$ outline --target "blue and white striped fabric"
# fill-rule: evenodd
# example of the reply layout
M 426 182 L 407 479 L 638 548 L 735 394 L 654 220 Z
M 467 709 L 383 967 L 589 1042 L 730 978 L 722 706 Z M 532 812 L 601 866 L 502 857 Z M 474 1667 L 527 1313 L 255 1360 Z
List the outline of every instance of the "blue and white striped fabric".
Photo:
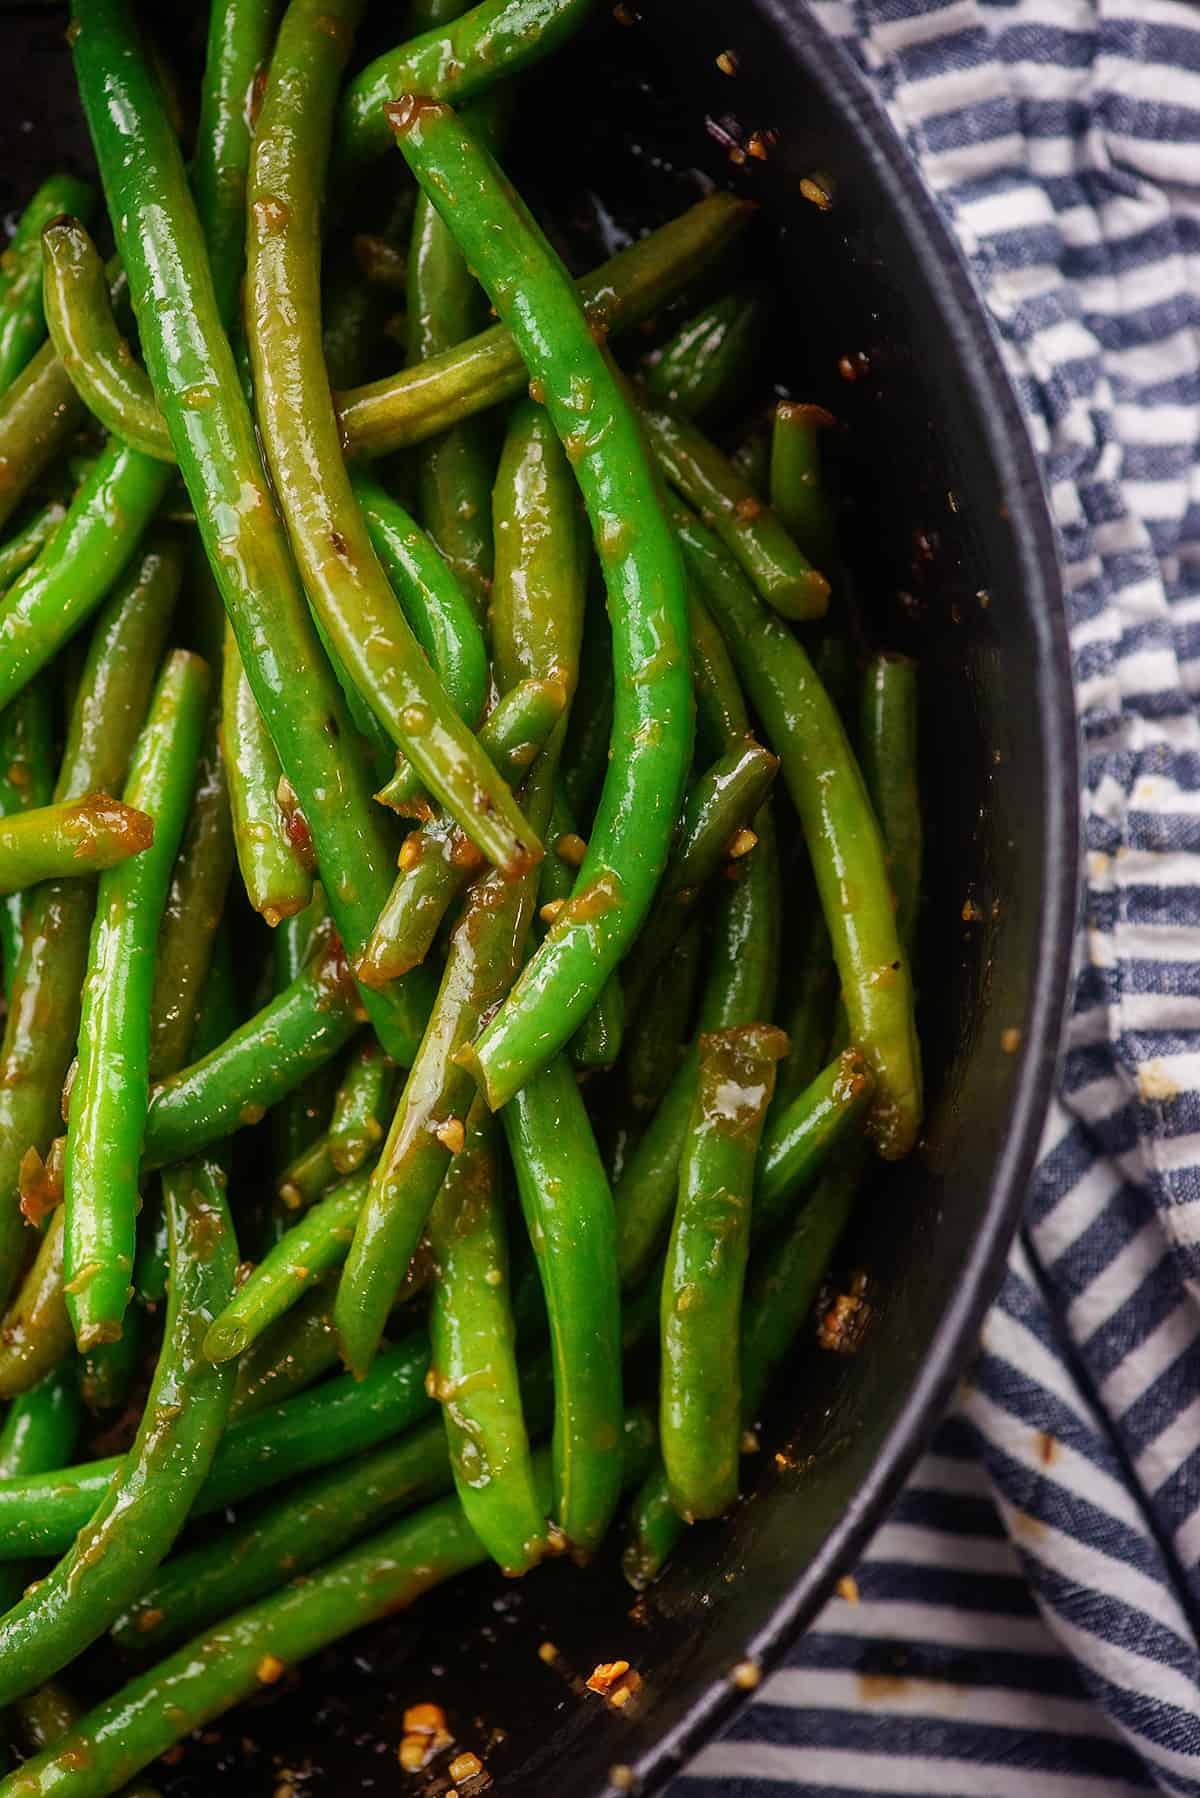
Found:
M 994 318 L 1044 466 L 1063 547 L 1085 765 L 1087 896 L 1067 1063 L 1009 1272 L 956 1408 L 857 1572 L 727 1738 L 703 1753 L 672 1798 L 871 1793 L 1098 1798 L 1155 1790 L 1200 1794 L 1200 714 L 1200 9 L 1186 0 L 813 0 L 820 18 L 856 55 L 954 227 Z

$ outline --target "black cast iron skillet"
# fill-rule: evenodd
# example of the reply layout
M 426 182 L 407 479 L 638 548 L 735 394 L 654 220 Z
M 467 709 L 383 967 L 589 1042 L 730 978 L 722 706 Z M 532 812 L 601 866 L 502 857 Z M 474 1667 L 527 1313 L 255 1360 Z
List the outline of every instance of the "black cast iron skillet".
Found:
M 1077 791 L 1072 697 L 1054 545 L 1033 456 L 982 310 L 949 235 L 898 141 L 849 61 L 796 0 L 627 0 L 614 22 L 605 3 L 592 35 L 529 88 L 513 167 L 533 194 L 617 234 L 680 208 L 703 177 L 737 186 L 762 202 L 760 264 L 782 295 L 774 365 L 798 397 L 824 400 L 848 426 L 856 501 L 851 537 L 876 639 L 921 656 L 928 872 L 921 961 L 929 1116 L 922 1146 L 909 1163 L 882 1171 L 859 1212 L 841 1262 L 868 1272 L 878 1313 L 863 1351 L 850 1358 L 801 1349 L 776 1385 L 742 1507 L 723 1525 L 696 1530 L 635 1614 L 612 1557 L 585 1571 L 554 1564 L 517 1586 L 483 1575 L 442 1589 L 412 1613 L 337 1647 L 153 1777 L 166 1794 L 265 1794 L 287 1780 L 315 1795 L 432 1789 L 401 1774 L 394 1757 L 405 1705 L 428 1698 L 442 1703 L 460 1742 L 481 1752 L 499 1790 L 526 1798 L 598 1798 L 614 1764 L 635 1768 L 644 1791 L 657 1787 L 726 1720 L 741 1696 L 727 1674 L 746 1658 L 769 1667 L 852 1563 L 946 1403 L 998 1281 L 1030 1171 L 1055 1063 L 1075 915 Z M 3 204 L 16 204 L 51 167 L 88 164 L 57 12 L 28 8 L 0 21 L 9 102 L 0 119 Z M 598 1660 L 628 1658 L 644 1681 L 638 1702 L 617 1713 L 580 1683 Z M 778 131 L 765 162 L 735 156 L 752 131 Z M 803 195 L 807 176 L 834 195 L 828 212 Z M 725 50 L 736 53 L 732 78 L 716 65 Z

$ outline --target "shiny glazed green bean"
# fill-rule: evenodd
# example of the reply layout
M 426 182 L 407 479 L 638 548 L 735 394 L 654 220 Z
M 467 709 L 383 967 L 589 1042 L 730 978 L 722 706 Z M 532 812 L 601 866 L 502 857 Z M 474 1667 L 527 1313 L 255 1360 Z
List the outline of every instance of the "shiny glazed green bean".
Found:
M 199 118 L 190 175 L 197 213 L 205 238 L 218 312 L 227 331 L 236 320 L 245 261 L 245 197 L 255 90 L 270 57 L 279 10 L 279 0 L 227 0 L 210 10 Z
M 38 351 L 0 399 L 0 527 L 11 516 L 30 489 L 69 442 L 85 415 L 70 379 L 49 342 Z
M 50 500 L 33 513 L 26 523 L 0 547 L 0 590 L 6 590 L 19 575 L 34 561 L 65 519 L 67 508 L 60 500 Z
M 872 658 L 863 680 L 859 738 L 863 773 L 888 849 L 889 869 L 897 907 L 897 923 L 901 940 L 912 952 L 920 894 L 923 831 L 918 779 L 918 694 L 916 665 L 906 657 L 882 655 Z
M 49 222 L 65 212 L 88 218 L 95 209 L 96 193 L 91 187 L 67 175 L 56 175 L 44 182 L 28 203 L 0 260 L 0 392 L 9 387 L 45 338 L 46 324 L 43 312 L 43 262 L 42 233 Z
M 644 382 L 654 400 L 684 418 L 697 419 L 713 413 L 720 415 L 743 402 L 763 352 L 771 309 L 769 294 L 751 286 L 727 294 L 687 320 L 647 365 Z
M 49 804 L 52 798 L 55 776 L 53 737 L 52 698 L 49 675 L 45 673 L 16 697 L 0 716 L 0 820 Z M 30 899 L 18 890 L 11 892 L 0 905 L 0 945 L 6 1002 L 10 1002 Z
M 0 1436 L 0 1479 L 37 1474 L 66 1462 L 73 1454 L 80 1421 L 78 1383 L 75 1368 L 68 1363 L 48 1374 L 39 1384 L 15 1397 L 7 1408 Z M 0 1567 L 0 1607 L 6 1611 L 19 1600 L 26 1583 L 25 1571 L 18 1562 Z
M 834 569 L 837 559 L 835 520 L 822 469 L 821 440 L 836 422 L 830 413 L 820 406 L 781 401 L 775 411 L 771 442 L 770 483 L 771 503 L 804 551 L 824 567 Z
M 9 895 L 45 880 L 98 873 L 144 853 L 154 840 L 154 820 L 135 808 L 101 794 L 91 794 L 82 799 L 53 803 L 0 819 L 0 894 Z
M 392 124 L 402 151 L 513 335 L 576 472 L 603 565 L 613 624 L 616 677 L 613 754 L 575 891 L 501 1008 L 469 1051 L 473 1071 L 493 1109 L 502 1106 L 535 1070 L 545 1066 L 580 1025 L 644 918 L 663 866 L 691 752 L 692 725 L 685 579 L 642 447 L 638 422 L 585 319 L 566 271 L 486 150 L 445 105 L 413 102 L 393 109 Z M 455 205 L 451 197 L 470 194 L 470 204 Z
M 183 1526 L 212 1461 L 224 1423 L 232 1388 L 232 1370 L 214 1369 L 200 1351 L 206 1319 L 231 1293 L 238 1252 L 219 1174 L 202 1163 L 173 1171 L 164 1181 L 164 1199 L 171 1222 L 171 1283 L 164 1346 L 135 1443 L 92 1517 L 62 1561 L 0 1621 L 0 1693 L 5 1704 L 50 1677 L 107 1628 L 118 1613 L 136 1596 Z
M 313 874 L 306 824 L 298 841 L 293 841 L 280 801 L 281 788 L 287 791 L 278 755 L 247 678 L 231 625 L 226 631 L 222 678 L 222 757 L 229 774 L 229 795 L 235 853 L 249 903 L 272 927 L 305 909 L 312 898 Z
M 508 783 L 515 786 L 526 774 L 563 715 L 566 695 L 559 681 L 525 680 L 518 683 L 497 701 L 479 730 L 479 743 Z M 428 822 L 434 810 L 420 788 L 419 780 L 410 764 L 401 757 L 395 773 L 375 797 L 402 815 Z
M 140 1154 L 147 1107 L 150 1013 L 156 945 L 171 872 L 187 814 L 201 744 L 209 686 L 207 667 L 199 658 L 178 650 L 167 659 L 134 753 L 124 794 L 155 819 L 152 846 L 100 878 L 82 1002 L 77 1070 L 72 1086 L 65 1163 L 64 1289 L 79 1349 L 120 1337 L 134 1258 Z

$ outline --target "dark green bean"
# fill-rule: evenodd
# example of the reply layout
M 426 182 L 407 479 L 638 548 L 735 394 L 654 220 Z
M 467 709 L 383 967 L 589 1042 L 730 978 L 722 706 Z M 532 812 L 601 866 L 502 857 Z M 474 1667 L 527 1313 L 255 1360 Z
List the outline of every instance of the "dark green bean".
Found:
M 196 209 L 205 237 L 218 312 L 227 331 L 237 318 L 245 256 L 245 197 L 256 84 L 270 59 L 280 0 L 226 0 L 210 10 L 204 75 L 195 148 L 190 173 Z
M 579 822 L 592 818 L 598 793 L 607 772 L 613 723 L 614 677 L 611 630 L 602 597 L 592 596 L 585 611 L 579 684 L 563 750 L 563 795 Z
M 0 399 L 0 528 L 5 523 L 37 480 L 64 449 L 86 415 L 73 386 L 51 343 L 47 343 L 37 352 Z
M 770 294 L 758 287 L 746 287 L 723 296 L 686 321 L 646 366 L 645 385 L 656 402 L 689 419 L 723 413 L 743 402 L 764 349 L 771 310 Z
M 77 1071 L 72 1087 L 66 1153 L 64 1270 L 68 1308 L 79 1348 L 118 1338 L 127 1303 L 135 1248 L 139 1161 L 147 1106 L 150 1010 L 156 945 L 171 872 L 187 814 L 201 743 L 209 686 L 207 665 L 197 657 L 177 650 L 164 666 L 134 753 L 124 795 L 155 818 L 153 845 L 101 877 L 82 1000 Z
M 94 1342 L 80 1357 L 79 1379 L 81 1396 L 89 1412 L 104 1412 L 124 1403 L 134 1377 L 141 1363 L 145 1346 L 145 1315 L 141 1307 L 131 1306 L 125 1313 L 121 1336 L 114 1340 Z M 136 1273 L 132 1281 L 136 1291 Z
M 592 335 L 566 271 L 490 156 L 449 107 L 434 102 L 393 107 L 391 121 L 404 156 L 454 236 L 515 340 L 577 475 L 604 568 L 614 635 L 616 693 L 612 759 L 575 891 L 498 1012 L 469 1050 L 471 1066 L 493 1109 L 503 1105 L 536 1068 L 544 1067 L 579 1027 L 643 920 L 665 862 L 691 751 L 692 724 L 685 579 L 644 453 L 639 428 L 610 363 Z
M 777 612 L 788 619 L 809 620 L 823 616 L 829 603 L 829 582 L 810 563 L 773 511 L 763 506 L 733 465 L 694 425 L 665 411 L 644 408 L 641 416 L 646 435 L 663 475 L 679 493 L 702 513 L 763 598 Z
M 59 174 L 44 182 L 27 205 L 0 260 L 0 392 L 8 388 L 44 340 L 42 234 L 49 221 L 64 213 L 74 213 L 86 219 L 95 210 L 96 196 L 94 189 L 70 176 Z
M 508 329 L 500 323 L 457 347 L 391 377 L 339 393 L 337 400 L 342 434 L 352 453 L 373 457 L 428 439 L 468 417 L 521 393 L 528 381 L 520 351 Z M 746 223 L 750 209 L 729 194 L 715 193 L 616 256 L 578 283 L 578 296 L 593 329 L 611 336 L 634 328 L 680 292 L 725 249 Z M 4 444 L 3 412 L 0 408 L 0 456 Z
M 697 710 L 697 739 L 704 753 L 714 758 L 737 748 L 750 734 L 749 717 L 737 675 L 721 634 L 693 584 L 689 597 L 689 614 L 691 626 L 691 658 Z
M 833 1019 L 838 996 L 838 983 L 827 929 L 812 879 L 802 885 L 798 881 L 793 888 L 793 903 L 800 915 L 784 1026 L 789 1037 L 790 1049 L 779 1069 L 772 1109 L 776 1113 L 793 1100 L 817 1075 L 828 1055 L 833 1031 Z
M 672 1502 L 686 1522 L 722 1515 L 737 1497 L 741 1399 L 737 1374 L 743 1286 L 750 1239 L 750 1217 L 759 1141 L 774 1082 L 774 1067 L 788 1047 L 783 1033 L 772 1025 L 751 1024 L 701 1036 L 696 1091 L 679 1179 L 679 1193 L 662 1285 L 660 1436 Z
M 7 1409 L 0 1435 L 0 1479 L 39 1474 L 67 1462 L 73 1454 L 81 1416 L 75 1369 L 69 1363 L 48 1374 L 38 1385 L 14 1398 Z M 0 1605 L 5 1611 L 18 1601 L 26 1582 L 25 1571 L 18 1562 L 0 1566 Z
M 55 217 L 43 232 L 46 321 L 54 348 L 80 399 L 97 420 L 123 444 L 153 459 L 172 464 L 175 455 L 148 378 L 135 359 L 114 315 L 107 270 L 84 225 L 77 218 Z
M 625 1072 L 630 1102 L 637 1115 L 656 1110 L 670 1085 L 691 1041 L 694 1004 L 700 976 L 703 940 L 700 928 L 693 923 L 667 952 L 664 962 L 648 982 L 645 1000 L 630 1032 L 625 1062 Z
M 911 953 L 919 904 L 922 855 L 922 823 L 918 776 L 918 698 L 916 665 L 907 658 L 891 655 L 874 656 L 864 676 L 859 737 L 863 773 L 888 849 L 889 870 L 897 908 L 897 924 L 901 940 Z
M 782 401 L 776 406 L 771 443 L 770 478 L 771 503 L 804 551 L 822 567 L 834 569 L 837 562 L 836 530 L 832 507 L 823 476 L 820 451 L 822 437 L 836 423 L 832 415 L 821 406 Z
M 9 895 L 48 879 L 83 876 L 114 868 L 147 850 L 154 840 L 155 820 L 135 808 L 100 793 L 77 800 L 59 802 L 0 818 L 0 894 Z
M 164 1346 L 138 1434 L 118 1478 L 114 1479 L 79 1539 L 54 1569 L 0 1623 L 0 1693 L 5 1704 L 54 1674 L 101 1633 L 141 1589 L 176 1537 L 208 1472 L 225 1419 L 232 1388 L 232 1370 L 213 1369 L 200 1352 L 206 1319 L 231 1293 L 238 1253 L 219 1173 L 202 1163 L 175 1170 L 164 1179 L 164 1199 L 171 1221 L 171 1275 Z
M 49 678 L 45 674 L 24 690 L 0 715 L 0 818 L 46 805 L 52 798 L 54 785 L 52 708 Z M 29 898 L 18 891 L 9 894 L 0 905 L 0 952 L 2 956 L 5 1000 L 11 1002 Z
M 525 1083 L 501 1113 L 523 1212 L 535 1254 L 549 1320 L 555 1396 L 553 1516 L 572 1546 L 585 1554 L 599 1545 L 617 1501 L 621 1477 L 617 1459 L 622 1405 L 621 1314 L 613 1199 L 573 1071 L 561 1055 Z
M 150 1098 L 141 1166 L 144 1171 L 175 1162 L 228 1135 L 240 1125 L 255 1123 L 309 1074 L 333 1058 L 362 1023 L 359 1004 L 339 939 L 335 935 L 289 987 L 208 1055 L 158 1084 Z
M 510 1575 L 522 1574 L 542 1558 L 548 1547 L 545 1514 L 536 1492 L 516 1352 L 496 1127 L 479 1096 L 468 1113 L 463 1147 L 454 1155 L 429 1216 L 429 1238 L 436 1271 L 430 1315 L 431 1362 L 430 1389 L 441 1404 L 454 1481 L 463 1510 L 494 1560 Z
M 259 426 L 292 546 L 307 592 L 342 661 L 379 720 L 417 768 L 425 784 L 484 854 L 511 877 L 539 859 L 541 851 L 513 798 L 438 684 L 383 573 L 350 485 L 315 322 L 319 315 L 319 210 L 333 114 L 346 49 L 362 11 L 362 0 L 292 0 L 277 39 L 252 149 L 248 194 L 246 317 Z
M 317 858 L 329 871 L 330 904 L 352 952 L 360 948 L 387 894 L 387 850 L 379 807 L 372 807 L 367 773 L 335 680 L 322 653 L 270 493 L 231 350 L 223 331 L 208 262 L 178 149 L 140 50 L 134 22 L 123 0 L 81 0 L 73 49 L 82 95 L 133 301 L 146 362 L 252 686 L 313 835 Z M 411 1056 L 427 1006 L 430 982 L 422 975 L 368 1001 L 382 1041 L 401 1063 Z
M 248 1416 L 299 1392 L 336 1366 L 340 1358 L 331 1305 L 336 1279 L 328 1279 L 317 1286 L 283 1318 L 256 1341 L 238 1363 L 231 1419 Z
M 488 1553 L 468 1524 L 457 1499 L 445 1499 L 380 1531 L 321 1570 L 237 1614 L 232 1620 L 197 1638 L 94 1710 L 61 1743 L 26 1762 L 19 1774 L 21 1798 L 40 1798 L 54 1790 L 63 1798 L 104 1798 L 176 1741 L 258 1690 L 265 1679 L 374 1619 L 395 1613 L 439 1582 L 485 1561 Z M 653 1425 L 645 1411 L 632 1411 L 625 1420 L 613 1453 L 623 1485 L 640 1480 L 653 1452 Z M 539 1488 L 548 1493 L 550 1481 L 547 1458 L 538 1457 Z
M 343 176 L 356 166 L 383 154 L 391 145 L 383 110 L 385 104 L 409 92 L 463 102 L 554 52 L 575 33 L 591 10 L 591 0 L 484 0 L 453 20 L 442 20 L 433 28 L 377 58 L 352 80 L 343 100 L 338 125 L 337 173 Z
M 222 757 L 227 770 L 235 852 L 249 902 L 273 928 L 283 919 L 303 911 L 311 901 L 313 880 L 311 853 L 306 824 L 295 841 L 293 827 L 305 823 L 295 810 L 286 818 L 280 802 L 280 789 L 287 790 L 278 754 L 245 672 L 231 625 L 225 636 L 222 681 Z
M 72 1329 L 66 1306 L 63 1282 L 64 1215 L 60 1205 L 53 1213 L 14 1301 L 5 1315 L 0 1350 L 0 1397 L 9 1398 L 28 1392 L 61 1365 L 72 1347 Z
M 354 1227 L 366 1196 L 370 1175 L 361 1172 L 345 1179 L 283 1235 L 210 1326 L 205 1342 L 205 1354 L 216 1364 L 234 1359 L 306 1293 L 329 1269 L 342 1263 L 352 1240 Z
M 756 497 L 765 500 L 769 494 L 771 444 L 765 430 L 754 429 L 745 437 L 732 454 L 731 461 Z
M 0 547 L 0 591 L 6 590 L 12 583 L 36 558 L 54 535 L 66 517 L 67 507 L 60 499 L 49 500 L 30 516 L 27 522 Z
M 877 1081 L 869 1127 L 879 1153 L 889 1158 L 905 1155 L 914 1142 L 921 1114 L 921 1079 L 910 975 L 896 928 L 884 844 L 859 767 L 836 712 L 798 641 L 756 598 L 742 574 L 710 532 L 693 520 L 683 519 L 678 528 L 688 560 L 717 619 L 752 700 L 781 759 L 784 778 L 804 830 L 839 971 L 851 1038 L 865 1054 Z
M 425 1332 L 411 1337 L 396 1349 L 380 1355 L 370 1373 L 361 1381 L 345 1375 L 230 1425 L 218 1447 L 210 1471 L 191 1504 L 192 1516 L 204 1516 L 317 1468 L 340 1462 L 393 1438 L 430 1414 L 434 1405 L 424 1389 L 430 1356 Z M 38 1476 L 0 1482 L 0 1560 L 10 1560 L 32 1554 L 62 1554 L 101 1505 L 124 1458 L 112 1457 Z M 224 1380 L 233 1370 L 221 1369 L 214 1376 Z
M 16 1203 L 19 1164 L 29 1147 L 44 1155 L 59 1127 L 61 1092 L 75 1048 L 95 893 L 91 881 L 49 881 L 33 895 L 0 1050 L 0 1294 L 7 1301 L 24 1248 L 23 1224 Z M 96 622 L 73 708 L 54 797 L 65 802 L 92 790 L 120 790 L 149 699 L 159 657 L 179 585 L 181 566 L 177 545 L 165 538 L 150 536 L 141 555 L 132 562 Z M 0 1381 L 5 1379 L 6 1352 L 0 1337 Z

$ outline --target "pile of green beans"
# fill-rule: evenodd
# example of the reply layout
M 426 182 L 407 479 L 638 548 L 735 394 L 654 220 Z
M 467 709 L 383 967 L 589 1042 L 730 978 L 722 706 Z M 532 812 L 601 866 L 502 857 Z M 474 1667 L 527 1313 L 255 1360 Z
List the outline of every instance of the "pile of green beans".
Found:
M 766 437 L 772 311 L 737 199 L 714 193 L 590 270 L 569 269 L 495 158 L 519 127 L 533 73 L 598 10 L 583 0 L 413 0 L 409 38 L 347 77 L 368 0 L 213 0 L 200 94 L 191 97 L 140 35 L 132 0 L 74 0 L 70 39 L 100 190 L 53 173 L 31 199 L 0 262 L 0 944 L 7 1003 L 0 1066 L 0 1735 L 12 1737 L 0 1798 L 105 1798 L 165 1752 L 315 1650 L 487 1560 L 513 1578 L 562 1551 L 587 1560 L 617 1522 L 629 1581 L 645 1587 L 686 1529 L 730 1511 L 772 1370 L 800 1344 L 871 1157 L 907 1154 L 922 1123 L 911 960 L 922 900 L 917 667 L 891 652 L 859 666 L 835 480 L 821 459 L 836 419 L 807 392 L 779 402 Z M 71 1663 L 107 1633 L 117 1653 L 89 1658 L 90 1712 L 75 1701 Z M 106 267 L 89 234 L 103 198 L 116 254 Z

